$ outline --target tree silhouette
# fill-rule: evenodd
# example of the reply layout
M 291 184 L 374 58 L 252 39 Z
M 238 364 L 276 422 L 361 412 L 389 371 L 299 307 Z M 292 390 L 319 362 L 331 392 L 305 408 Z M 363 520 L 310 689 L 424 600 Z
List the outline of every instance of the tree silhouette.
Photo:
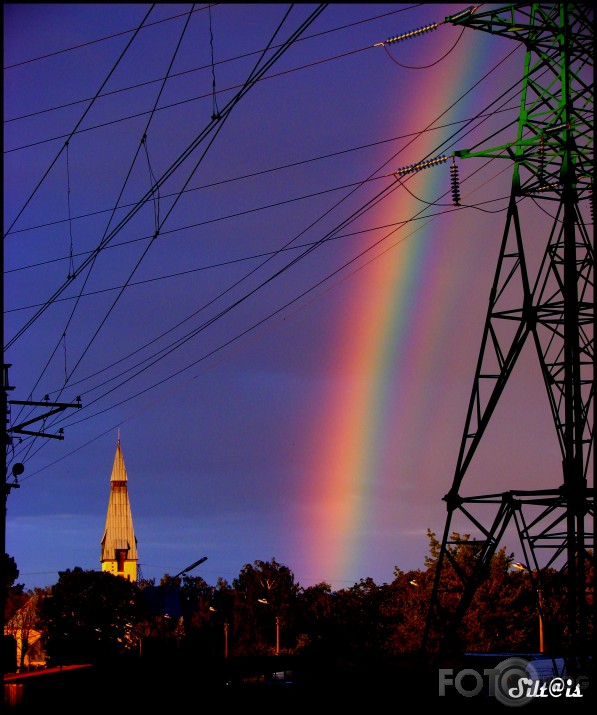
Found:
M 88 571 L 76 567 L 60 573 L 58 582 L 51 588 L 49 594 L 40 599 L 38 606 L 40 628 L 43 632 L 43 641 L 50 665 L 60 665 L 72 663 L 94 663 L 139 648 L 135 628 L 145 617 L 137 585 L 121 577 L 106 572 Z

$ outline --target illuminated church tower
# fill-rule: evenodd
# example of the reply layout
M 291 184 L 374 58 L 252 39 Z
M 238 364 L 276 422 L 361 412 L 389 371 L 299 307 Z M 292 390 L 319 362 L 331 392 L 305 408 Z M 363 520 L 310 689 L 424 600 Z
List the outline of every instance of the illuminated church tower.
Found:
M 127 488 L 127 474 L 121 449 L 119 432 L 117 445 L 110 482 L 111 487 L 104 534 L 101 543 L 101 556 L 100 560 L 102 570 L 121 576 L 133 582 L 137 581 L 137 565 L 138 559 L 137 546 Z

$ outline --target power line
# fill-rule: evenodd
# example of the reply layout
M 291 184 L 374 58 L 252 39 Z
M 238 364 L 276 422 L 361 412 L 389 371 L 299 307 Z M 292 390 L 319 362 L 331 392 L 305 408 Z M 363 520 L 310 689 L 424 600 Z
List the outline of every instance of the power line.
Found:
M 221 119 L 217 119 L 217 124 L 213 121 L 206 131 L 202 132 L 198 137 L 166 172 L 157 184 L 158 187 L 173 171 L 175 167 L 181 164 L 184 159 L 188 157 L 204 136 L 208 136 L 210 129 L 215 128 L 215 137 L 234 107 L 249 90 L 260 78 L 284 53 L 300 35 L 318 16 L 325 9 L 326 5 L 319 5 L 299 26 L 296 30 L 292 31 L 281 47 L 262 63 L 260 59 L 253 69 L 239 93 L 226 105 L 221 114 Z M 81 273 L 83 268 L 90 264 L 102 247 L 107 244 L 119 229 L 148 199 L 155 187 L 151 188 L 150 192 L 146 193 L 142 200 L 116 228 L 108 236 L 104 237 L 100 245 L 93 255 L 76 270 L 77 275 Z M 66 288 L 67 282 L 56 292 L 51 300 L 44 305 L 8 343 L 7 347 L 14 343 L 17 338 L 40 316 L 56 297 Z M 186 182 L 183 189 L 193 176 L 197 163 Z M 92 338 L 91 343 L 106 318 L 107 314 Z M 169 208 L 168 215 L 173 209 L 176 202 Z M 279 31 L 284 21 L 281 22 L 275 34 Z M 144 250 L 147 252 L 149 246 Z M 163 220 L 167 220 L 167 215 Z
M 69 134 L 65 143 L 54 158 L 45 172 L 9 227 L 8 232 L 13 227 L 29 204 L 50 172 L 52 168 L 62 153 L 71 137 L 74 135 L 95 102 L 97 98 L 120 62 L 126 53 L 154 6 L 152 6 L 139 27 L 133 36 L 104 80 L 94 98 L 75 125 L 73 129 Z
M 351 23 L 300 38 L 296 42 L 301 42 L 323 36 L 407 11 L 421 6 L 421 4 L 416 4 L 371 17 L 360 21 Z M 46 55 L 4 67 L 5 70 L 41 60 L 60 54 L 85 47 L 133 32 L 135 30 L 125 30 L 118 33 L 93 40 L 76 46 L 72 46 Z M 5 123 L 21 120 L 42 113 L 53 111 L 89 101 L 92 98 L 84 98 L 62 105 L 47 108 L 34 113 L 5 119 Z M 100 95 L 104 97 L 138 88 L 153 83 L 162 81 L 163 78 L 158 78 Z M 260 54 L 262 50 L 253 51 L 215 62 L 215 66 L 251 56 Z M 172 74 L 174 78 L 205 69 L 209 69 L 212 65 L 208 64 Z M 143 27 L 148 28 L 186 15 L 189 13 L 182 13 L 164 19 L 147 24 Z M 196 12 L 215 7 L 219 4 L 212 4 L 191 11 Z
M 518 111 L 518 106 L 498 109 L 492 109 L 491 114 L 477 113 L 474 117 L 470 117 L 443 124 L 439 124 L 428 129 L 415 131 L 333 152 L 322 154 L 305 159 L 217 181 L 186 189 L 181 192 L 163 193 L 162 199 L 170 198 L 177 195 L 216 187 L 285 170 L 328 159 L 402 140 L 421 136 L 429 132 L 433 132 L 462 124 L 467 124 L 474 120 L 492 117 L 497 114 Z M 70 218 L 65 218 L 53 221 L 12 230 L 5 235 L 12 236 L 17 234 L 58 225 L 67 222 Z M 71 221 L 75 221 L 115 211 L 113 207 L 73 216 Z M 54 261 L 67 260 L 65 257 L 5 270 L 5 274 L 47 264 Z M 132 242 L 146 239 L 148 237 L 142 237 L 126 241 L 115 244 L 117 246 L 122 246 Z M 136 203 L 117 204 L 116 209 L 126 209 L 135 206 Z M 260 209 L 260 208 L 234 214 L 238 216 Z M 189 227 L 183 227 L 179 229 L 170 229 L 170 233 Z M 77 256 L 86 255 L 90 252 L 84 252 L 73 255 Z M 308 194 L 295 200 L 302 198 L 308 198 L 312 194 Z M 113 244 L 107 248 L 114 248 Z M 332 188 L 327 191 L 336 190 Z M 223 219 L 230 217 L 226 215 Z M 169 232 L 162 232 L 162 235 Z
M 58 55 L 81 49 L 119 37 L 136 32 L 139 28 L 125 30 L 72 46 L 26 60 L 4 66 L 5 71 L 54 57 Z M 145 29 L 167 22 L 189 14 L 185 12 L 143 25 Z M 212 6 L 207 5 L 201 8 L 193 9 L 192 12 L 198 12 Z M 89 100 L 79 100 L 83 102 Z M 43 110 L 47 112 L 52 110 Z
M 280 274 L 280 271 L 279 271 L 272 276 L 271 276 L 266 280 L 265 284 L 272 280 L 273 280 L 273 278 Z M 312 246 L 319 244 L 321 240 L 316 242 L 308 244 L 310 248 L 306 250 L 310 251 Z M 177 346 L 181 343 L 172 343 L 169 347 L 172 349 L 176 346 Z M 291 261 L 284 270 L 294 264 L 294 261 Z M 244 298 L 242 298 L 242 300 L 246 299 L 248 296 L 252 294 L 253 293 L 247 293 L 249 294 L 245 294 Z M 185 341 L 194 335 L 190 334 L 186 336 L 185 337 Z M 329 236 L 324 240 L 329 240 L 333 237 Z M 281 250 L 285 250 L 283 249 L 277 249 L 279 250 L 275 253 L 278 254 Z M 179 195 L 183 192 L 179 192 L 178 195 Z M 222 312 L 220 316 L 223 314 Z M 292 240 L 296 240 L 296 237 L 295 239 Z M 305 253 L 307 252 L 302 252 Z M 217 315 L 216 318 L 218 317 Z M 112 389 L 111 392 L 113 391 Z

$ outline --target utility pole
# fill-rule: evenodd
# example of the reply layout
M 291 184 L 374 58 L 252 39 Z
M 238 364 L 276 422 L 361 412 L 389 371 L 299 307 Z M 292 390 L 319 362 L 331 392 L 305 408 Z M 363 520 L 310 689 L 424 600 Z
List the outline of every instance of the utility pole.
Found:
M 17 478 L 25 471 L 24 465 L 19 462 L 13 464 L 11 470 L 12 481 L 9 481 L 8 469 L 9 463 L 8 454 L 13 445 L 13 435 L 24 435 L 64 440 L 63 429 L 59 430 L 57 434 L 53 434 L 42 431 L 37 432 L 27 429 L 33 425 L 69 408 L 80 408 L 82 404 L 78 396 L 76 403 L 56 403 L 50 402 L 48 397 L 39 402 L 32 401 L 8 400 L 8 394 L 15 388 L 9 383 L 8 371 L 11 366 L 10 364 L 3 364 L 3 395 L 6 430 L 6 459 L 5 468 L 6 472 L 0 528 L 0 556 L 4 562 L 6 551 L 6 518 L 8 497 L 12 489 L 21 488 Z M 15 425 L 10 424 L 10 405 L 16 405 L 36 407 L 44 407 L 45 411 L 41 414 Z M 7 594 L 4 578 L 0 584 L 0 622 L 2 638 L 2 671 L 4 674 L 7 663 L 4 634 L 5 620 L 5 609 Z
M 276 630 L 276 655 L 280 655 L 280 616 L 276 614 L 275 618 Z
M 566 607 L 565 655 L 569 675 L 585 673 L 593 650 L 590 639 L 596 611 L 589 607 L 595 584 L 588 581 L 595 541 L 593 476 L 590 467 L 594 450 L 592 415 L 593 402 L 594 248 L 586 226 L 593 224 L 593 13 L 588 3 L 555 3 L 547 4 L 515 4 L 481 13 L 474 8 L 453 19 L 451 23 L 523 43 L 526 49 L 517 135 L 511 142 L 483 149 L 455 151 L 453 159 L 493 158 L 513 163 L 511 195 L 462 439 L 452 486 L 444 498 L 448 513 L 438 561 L 423 642 L 423 652 L 445 655 L 461 651 L 463 619 L 508 526 L 515 525 L 526 560 L 539 576 L 541 569 L 559 569 L 565 584 L 559 597 Z M 561 453 L 562 481 L 557 488 L 524 489 L 526 474 L 512 474 L 512 490 L 472 496 L 463 494 L 464 478 L 522 350 L 530 342 L 535 347 Z M 523 231 L 523 208 L 533 203 L 553 222 L 546 231 L 532 225 Z M 478 537 L 464 542 L 454 536 L 453 516 L 469 521 Z M 463 543 L 475 551 L 475 558 L 463 567 L 451 554 Z M 542 261 L 534 259 L 543 247 Z

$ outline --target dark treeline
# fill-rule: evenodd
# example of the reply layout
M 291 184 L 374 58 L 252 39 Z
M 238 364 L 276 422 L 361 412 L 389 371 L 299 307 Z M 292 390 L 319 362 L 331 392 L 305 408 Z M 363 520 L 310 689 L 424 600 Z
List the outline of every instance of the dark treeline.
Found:
M 116 656 L 162 654 L 181 649 L 198 657 L 231 657 L 281 654 L 343 657 L 355 653 L 379 658 L 417 652 L 421 646 L 440 546 L 433 532 L 429 531 L 430 547 L 424 569 L 404 572 L 395 566 L 393 582 L 379 585 L 367 577 L 349 588 L 334 591 L 327 582 L 304 588 L 297 583 L 291 570 L 274 559 L 246 564 L 231 584 L 220 577 L 215 586 L 208 585 L 202 577 L 186 575 L 174 578 L 165 573 L 159 584 L 147 580 L 135 583 L 106 572 L 85 571 L 78 567 L 60 573 L 56 585 L 26 593 L 16 582 L 19 573 L 12 559 L 13 570 L 7 569 L 6 624 L 26 643 L 28 630 L 39 630 L 48 666 L 92 662 Z M 480 586 L 461 626 L 462 651 L 485 653 L 537 653 L 539 646 L 538 598 L 528 571 L 514 568 L 513 557 L 503 549 L 495 554 L 484 582 Z M 560 652 L 565 638 L 565 617 L 560 607 L 563 586 L 562 576 L 555 570 L 542 573 L 542 617 L 546 652 Z M 455 563 L 463 569 L 475 556 L 466 536 L 453 552 Z M 17 669 L 23 669 L 25 648 L 20 649 Z

